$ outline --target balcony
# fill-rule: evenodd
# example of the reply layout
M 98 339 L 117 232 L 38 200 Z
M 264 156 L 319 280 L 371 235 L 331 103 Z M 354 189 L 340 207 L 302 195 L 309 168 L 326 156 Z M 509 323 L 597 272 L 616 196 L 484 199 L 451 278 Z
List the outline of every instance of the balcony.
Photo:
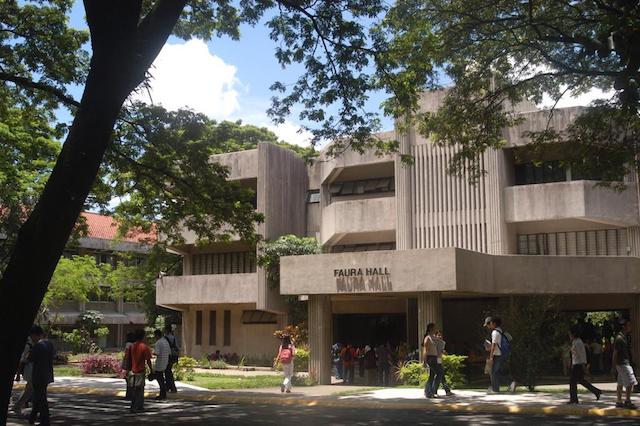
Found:
M 371 198 L 342 201 L 335 201 L 323 209 L 322 214 L 321 243 L 333 245 L 341 241 L 348 234 L 359 235 L 363 238 L 356 238 L 349 242 L 350 244 L 359 243 L 366 243 L 372 241 L 387 241 L 389 237 L 393 240 L 395 239 L 396 218 L 396 202 L 393 196 Z
M 536 222 L 541 221 L 574 219 L 584 220 L 608 225 L 629 227 L 639 225 L 638 210 L 638 202 L 636 192 L 636 183 L 629 183 L 624 191 L 619 192 L 609 188 L 596 186 L 597 181 L 572 181 L 541 184 L 515 186 L 505 188 L 505 216 L 508 223 Z
M 256 303 L 258 295 L 258 273 L 239 273 L 237 274 L 195 275 L 177 276 L 166 276 L 157 280 L 156 287 L 156 304 L 163 306 L 172 307 L 181 305 L 200 304 L 235 303 Z

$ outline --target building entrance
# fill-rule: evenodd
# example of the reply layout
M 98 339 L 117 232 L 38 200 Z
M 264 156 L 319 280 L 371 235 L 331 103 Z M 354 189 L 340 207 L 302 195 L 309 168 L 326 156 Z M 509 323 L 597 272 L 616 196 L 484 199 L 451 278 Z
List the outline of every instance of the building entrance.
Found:
M 345 344 L 350 344 L 359 346 L 383 344 L 389 342 L 392 347 L 396 347 L 400 342 L 406 342 L 407 338 L 406 315 L 402 314 L 335 314 L 333 317 L 333 342 L 339 342 Z

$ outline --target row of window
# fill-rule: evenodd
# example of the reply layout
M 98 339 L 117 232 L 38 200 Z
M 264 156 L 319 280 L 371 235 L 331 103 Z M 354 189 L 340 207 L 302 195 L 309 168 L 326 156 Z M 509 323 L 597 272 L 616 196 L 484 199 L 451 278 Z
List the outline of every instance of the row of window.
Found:
M 518 235 L 518 254 L 527 255 L 549 255 L 598 256 L 628 256 L 627 237 L 626 229 L 607 229 L 601 230 L 532 234 Z
M 395 242 L 387 242 L 383 243 L 362 244 L 346 245 L 337 245 L 330 248 L 331 253 L 356 252 L 370 251 L 391 250 L 395 250 L 396 246 Z
M 215 253 L 197 254 L 192 256 L 192 275 L 228 274 L 243 273 L 252 273 L 256 272 L 256 257 L 254 252 L 229 252 L 227 253 Z
M 560 161 L 547 161 L 540 163 L 536 163 L 530 162 L 526 163 L 516 164 L 514 168 L 515 176 L 515 185 L 524 185 L 581 180 L 601 180 L 603 177 L 595 173 L 588 175 L 569 168 Z
M 370 179 L 354 181 L 339 182 L 331 184 L 329 188 L 330 194 L 333 196 L 340 196 L 357 195 L 373 193 L 378 193 L 391 192 L 395 191 L 394 177 L 384 177 L 386 178 Z
M 254 310 L 245 310 L 242 314 L 242 324 L 277 324 L 277 315 L 269 312 Z M 217 310 L 208 311 L 209 321 L 208 346 L 217 346 Z M 224 310 L 223 315 L 223 346 L 231 346 L 231 310 Z M 195 345 L 203 345 L 203 311 L 198 310 L 196 313 L 195 336 Z

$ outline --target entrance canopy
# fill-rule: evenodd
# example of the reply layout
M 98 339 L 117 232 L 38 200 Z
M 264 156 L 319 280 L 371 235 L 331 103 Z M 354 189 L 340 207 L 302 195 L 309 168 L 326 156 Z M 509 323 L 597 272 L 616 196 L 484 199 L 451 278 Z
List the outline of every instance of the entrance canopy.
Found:
M 640 258 L 630 257 L 602 257 L 491 255 L 455 248 L 359 252 L 282 257 L 280 268 L 280 294 L 296 295 L 367 294 L 421 292 L 452 292 L 500 295 L 505 294 L 597 294 L 602 293 L 631 294 L 640 292 Z

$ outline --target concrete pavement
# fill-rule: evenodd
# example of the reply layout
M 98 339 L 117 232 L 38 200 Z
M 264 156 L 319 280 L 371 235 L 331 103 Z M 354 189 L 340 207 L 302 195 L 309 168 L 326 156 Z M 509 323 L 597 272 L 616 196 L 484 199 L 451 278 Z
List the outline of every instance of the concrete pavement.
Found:
M 215 403 L 256 404 L 272 404 L 288 406 L 350 408 L 424 410 L 504 414 L 514 413 L 536 415 L 631 417 L 640 419 L 640 410 L 615 409 L 615 394 L 611 392 L 604 392 L 599 402 L 590 394 L 579 394 L 581 405 L 565 405 L 569 394 L 557 392 L 519 392 L 515 394 L 503 393 L 489 395 L 485 392 L 474 390 L 457 390 L 454 396 L 428 400 L 424 398 L 422 389 L 410 388 L 398 388 L 370 389 L 354 386 L 322 386 L 296 387 L 291 394 L 281 394 L 278 388 L 223 390 L 209 390 L 183 383 L 177 383 L 179 393 L 168 396 L 172 400 L 195 401 Z M 51 393 L 88 394 L 117 397 L 124 396 L 124 380 L 78 377 L 59 377 L 49 388 Z M 156 382 L 148 382 L 146 389 L 150 396 L 155 395 L 158 388 Z

